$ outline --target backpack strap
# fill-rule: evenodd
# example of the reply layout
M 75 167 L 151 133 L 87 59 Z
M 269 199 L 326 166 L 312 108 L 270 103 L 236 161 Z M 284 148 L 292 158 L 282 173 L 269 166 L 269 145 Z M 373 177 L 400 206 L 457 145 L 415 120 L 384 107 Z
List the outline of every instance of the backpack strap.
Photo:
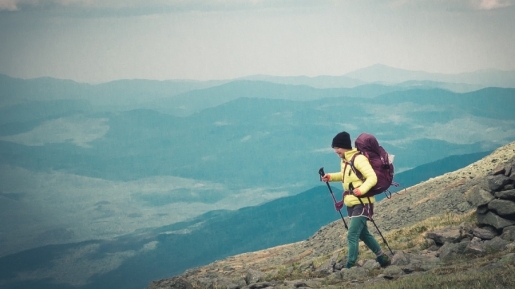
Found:
M 355 154 L 354 154 L 351 159 L 349 163 L 350 164 L 352 172 L 354 172 L 359 179 L 364 182 L 365 181 L 363 175 L 358 171 L 354 165 L 355 158 L 356 158 L 358 154 L 363 154 L 366 158 L 367 156 L 360 152 L 359 152 Z M 349 171 L 349 177 L 351 172 L 351 171 Z

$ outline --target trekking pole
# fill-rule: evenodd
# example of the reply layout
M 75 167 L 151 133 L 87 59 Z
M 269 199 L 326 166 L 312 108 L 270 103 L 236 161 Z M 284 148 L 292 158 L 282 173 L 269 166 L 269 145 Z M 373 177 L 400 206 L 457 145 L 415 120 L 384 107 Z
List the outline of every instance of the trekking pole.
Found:
M 379 234 L 383 240 L 383 241 L 391 253 L 393 257 L 394 254 L 388 243 L 385 238 L 382 234 L 378 227 L 373 219 L 371 219 L 372 222 L 377 230 Z
M 394 254 L 387 241 L 381 232 L 379 228 L 375 222 L 373 218 L 370 214 L 370 211 L 369 213 L 369 220 L 373 223 L 375 227 L 382 239 L 384 243 L 387 247 L 393 256 Z M 363 207 L 365 207 L 364 203 L 363 202 L 360 197 L 357 197 Z M 349 192 L 353 192 L 354 188 L 353 189 L 352 183 L 349 188 Z
M 335 207 L 337 202 L 332 190 L 328 182 L 326 182 L 327 186 L 334 201 L 335 205 Z M 322 178 L 325 174 L 323 167 L 322 166 L 319 170 L 320 180 L 322 180 Z M 348 227 L 340 210 L 338 210 L 339 213 L 346 229 L 348 230 Z

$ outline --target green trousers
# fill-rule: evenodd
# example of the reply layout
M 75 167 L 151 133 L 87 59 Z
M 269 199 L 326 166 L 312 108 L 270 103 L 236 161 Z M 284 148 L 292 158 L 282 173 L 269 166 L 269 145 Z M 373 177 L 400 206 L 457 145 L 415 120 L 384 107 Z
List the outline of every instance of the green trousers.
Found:
M 382 252 L 380 246 L 375 238 L 369 231 L 367 225 L 367 217 L 360 216 L 358 217 L 353 217 L 351 218 L 347 236 L 348 242 L 348 263 L 354 264 L 358 258 L 359 240 L 361 240 L 365 243 L 368 248 L 372 250 L 376 255 L 380 255 Z

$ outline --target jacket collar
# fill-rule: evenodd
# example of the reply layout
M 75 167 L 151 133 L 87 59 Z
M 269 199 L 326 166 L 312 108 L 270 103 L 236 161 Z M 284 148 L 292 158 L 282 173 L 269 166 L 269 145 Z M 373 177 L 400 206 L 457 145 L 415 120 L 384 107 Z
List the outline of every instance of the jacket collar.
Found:
M 353 149 L 346 152 L 345 151 L 344 159 L 345 157 L 344 161 L 349 162 L 350 162 L 353 156 L 357 153 L 358 153 L 358 150 L 355 148 L 353 148 Z

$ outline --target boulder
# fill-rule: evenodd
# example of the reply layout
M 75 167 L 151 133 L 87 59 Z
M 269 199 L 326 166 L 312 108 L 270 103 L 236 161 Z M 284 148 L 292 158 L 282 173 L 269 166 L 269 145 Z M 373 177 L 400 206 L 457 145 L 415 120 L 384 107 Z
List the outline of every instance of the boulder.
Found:
M 511 181 L 509 177 L 507 177 L 503 174 L 498 174 L 500 175 L 489 176 L 488 179 L 488 186 L 491 192 L 492 191 L 499 191 L 506 185 Z
M 449 227 L 443 229 L 430 232 L 426 232 L 425 238 L 433 239 L 436 243 L 436 244 L 455 243 L 459 242 L 462 238 L 462 234 L 460 229 L 455 227 Z
M 465 249 L 465 253 L 467 254 L 471 254 L 475 255 L 482 256 L 486 254 L 486 246 L 484 242 L 479 238 L 478 237 L 474 237 L 467 245 Z
M 503 218 L 500 216 L 490 211 L 489 211 L 485 214 L 477 214 L 477 219 L 479 224 L 485 225 L 489 225 L 499 230 L 505 228 L 505 227 L 515 225 L 515 221 L 510 220 Z
M 452 243 L 448 242 L 443 245 L 439 250 L 439 256 L 441 260 L 446 261 L 453 259 L 453 258 L 464 253 L 470 241 L 462 241 L 464 242 L 456 243 Z
M 394 265 L 401 266 L 406 265 L 410 263 L 410 256 L 406 253 L 403 251 L 396 251 L 394 256 L 393 256 L 391 260 L 391 264 Z
M 257 270 L 251 269 L 249 269 L 246 274 L 245 279 L 246 284 L 251 284 L 256 283 L 262 281 L 263 278 L 265 274 L 262 272 Z
M 478 186 L 472 188 L 471 191 L 466 194 L 466 201 L 470 204 L 475 207 L 479 207 L 488 204 L 494 197 L 491 193 Z
M 505 240 L 508 241 L 515 241 L 515 226 L 509 226 L 504 228 L 502 233 L 500 237 Z
M 488 209 L 496 211 L 498 214 L 502 216 L 513 215 L 515 214 L 515 202 L 509 200 L 495 199 L 488 203 Z
M 509 241 L 504 240 L 499 237 L 495 237 L 494 239 L 490 240 L 484 241 L 485 246 L 488 253 L 493 253 L 501 251 L 505 249 L 506 245 L 510 243 Z
M 512 190 L 507 190 L 496 192 L 495 193 L 495 197 L 502 199 L 515 200 L 515 189 L 510 189 Z
M 473 236 L 477 237 L 483 240 L 488 240 L 492 239 L 496 236 L 498 235 L 496 230 L 493 228 L 489 226 L 485 226 L 487 227 L 479 228 L 474 228 L 472 232 L 473 232 Z
M 400 267 L 396 265 L 391 265 L 387 267 L 386 267 L 383 272 L 384 278 L 389 279 L 394 279 L 400 277 L 404 273 L 401 267 Z

